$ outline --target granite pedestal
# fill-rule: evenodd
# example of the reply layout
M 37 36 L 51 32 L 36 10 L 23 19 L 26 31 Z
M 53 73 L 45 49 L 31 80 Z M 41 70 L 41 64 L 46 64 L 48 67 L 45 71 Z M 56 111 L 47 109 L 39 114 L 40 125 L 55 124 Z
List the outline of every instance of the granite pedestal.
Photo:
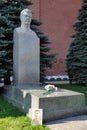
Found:
M 7 87 L 5 88 L 4 97 L 14 104 L 16 106 L 21 110 L 28 116 L 31 117 L 32 113 L 32 109 L 35 108 L 42 108 L 43 110 L 43 122 L 46 122 L 51 121 L 68 117 L 85 113 L 86 109 L 87 109 L 85 105 L 85 98 L 84 94 L 71 91 L 63 89 L 58 89 L 58 92 L 55 92 L 49 95 L 43 95 L 43 94 L 45 90 L 40 87 L 41 88 L 37 87 L 35 89 L 34 85 L 33 87 L 31 87 L 32 85 L 30 86 L 23 86 L 17 87 L 11 86 L 13 87 Z
M 26 32 L 20 28 L 16 28 L 14 31 L 14 40 L 13 55 L 13 59 L 14 63 L 13 61 L 14 78 L 14 84 L 17 85 L 25 85 L 29 84 L 33 83 L 31 84 L 37 84 L 35 83 L 39 84 L 40 70 L 40 57 L 39 59 L 40 52 L 39 45 L 40 47 L 39 43 L 39 39 L 36 34 L 35 32 L 30 29 L 28 30 L 30 31 L 26 31 Z

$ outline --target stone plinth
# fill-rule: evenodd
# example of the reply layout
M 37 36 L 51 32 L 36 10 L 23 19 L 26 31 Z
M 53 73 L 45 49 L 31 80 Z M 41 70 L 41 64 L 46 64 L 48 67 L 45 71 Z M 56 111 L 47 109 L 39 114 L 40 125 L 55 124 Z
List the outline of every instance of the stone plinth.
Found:
M 35 32 L 30 29 L 28 30 L 30 31 L 25 31 L 20 28 L 16 28 L 14 31 L 14 46 L 13 57 L 14 65 L 13 63 L 14 73 L 14 84 L 17 85 L 25 85 L 33 83 L 34 84 L 38 84 L 39 82 L 40 72 L 39 68 L 40 68 L 39 49 L 39 39 L 35 33 Z
M 79 115 L 85 113 L 86 110 L 87 112 L 87 107 L 85 105 L 85 99 L 84 94 L 71 91 L 63 89 L 59 89 L 58 92 L 55 92 L 49 95 L 43 95 L 44 90 L 38 87 L 35 88 L 35 86 L 29 85 L 31 86 L 15 87 L 10 88 L 12 89 L 6 88 L 10 90 L 10 93 L 7 89 L 6 92 L 5 91 L 4 96 L 20 109 L 25 113 L 26 113 L 27 116 L 31 117 L 32 113 L 32 109 L 35 108 L 42 108 L 43 110 L 43 121 L 46 122 L 51 121 L 68 117 L 76 115 Z M 31 89 L 28 89 L 29 88 Z
M 43 90 L 37 90 L 39 91 L 34 90 L 31 92 L 32 98 L 32 103 L 31 108 L 42 108 L 43 110 L 43 121 L 45 121 L 45 122 L 59 119 L 64 118 L 71 116 L 77 115 L 82 113 L 84 112 L 85 104 L 85 99 L 84 94 L 79 93 L 75 92 L 62 89 L 59 89 L 58 92 L 55 92 L 47 96 L 44 96 L 43 94 Z M 31 112 L 33 110 L 30 110 L 30 112 L 28 114 L 31 118 Z

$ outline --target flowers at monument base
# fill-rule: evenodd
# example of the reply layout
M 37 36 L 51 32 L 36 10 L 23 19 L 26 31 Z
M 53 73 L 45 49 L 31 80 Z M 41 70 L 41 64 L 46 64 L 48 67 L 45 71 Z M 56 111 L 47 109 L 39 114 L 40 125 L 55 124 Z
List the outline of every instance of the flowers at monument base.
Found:
M 54 86 L 56 85 L 47 84 L 49 85 L 47 85 L 44 87 L 46 91 L 43 93 L 44 95 L 47 94 L 52 94 L 50 93 L 55 92 L 59 89 L 56 87 Z

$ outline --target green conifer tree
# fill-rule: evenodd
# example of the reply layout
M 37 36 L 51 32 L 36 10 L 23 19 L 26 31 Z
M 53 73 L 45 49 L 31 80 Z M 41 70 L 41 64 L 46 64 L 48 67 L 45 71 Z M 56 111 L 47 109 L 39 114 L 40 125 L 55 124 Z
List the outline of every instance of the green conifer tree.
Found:
M 75 26 L 73 26 L 76 33 L 73 35 L 72 36 L 73 39 L 71 43 L 69 48 L 69 52 L 66 59 L 67 65 L 67 71 L 70 77 L 72 76 L 73 77 L 73 81 L 74 80 L 78 83 L 87 83 L 87 1 L 85 0 L 84 0 L 82 4 L 82 6 L 80 10 L 79 11 L 78 21 L 73 25 Z
M 4 0 L 0 1 L 0 32 L 0 74 L 1 76 L 5 75 L 5 77 L 8 77 L 8 73 L 12 71 L 13 71 L 13 31 L 16 27 L 20 26 L 20 13 L 22 9 L 29 7 L 29 6 L 33 4 L 29 1 L 25 0 Z M 39 27 L 42 23 L 41 22 L 34 19 L 33 18 L 31 25 L 31 27 L 36 33 L 40 39 L 40 78 L 41 82 L 44 82 L 45 78 L 45 71 L 47 67 L 51 67 L 55 59 L 56 54 L 52 54 L 48 53 L 51 49 L 52 48 L 48 47 L 48 44 L 52 43 L 50 41 L 49 43 L 48 37 L 43 34 L 39 28 Z M 7 80 L 6 83 L 7 85 Z

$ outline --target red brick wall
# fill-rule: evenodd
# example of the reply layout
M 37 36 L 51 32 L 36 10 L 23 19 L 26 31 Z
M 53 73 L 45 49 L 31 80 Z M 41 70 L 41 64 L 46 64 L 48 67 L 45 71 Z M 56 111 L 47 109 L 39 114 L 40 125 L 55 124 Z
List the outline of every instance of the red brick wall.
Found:
M 78 9 L 80 9 L 82 2 L 82 0 L 32 0 L 33 4 L 32 9 L 34 13 L 34 18 L 40 19 L 43 23 L 42 27 L 41 27 L 43 31 L 48 37 L 49 35 L 49 40 L 52 41 L 52 46 L 51 44 L 52 50 L 53 54 L 54 53 L 58 52 L 59 54 L 56 62 L 51 70 L 47 70 L 47 74 L 50 75 L 57 75 L 61 74 L 62 75 L 67 73 L 65 73 L 66 69 L 66 66 L 65 61 L 66 55 L 68 51 L 69 45 L 72 39 L 71 40 L 70 35 L 74 33 L 73 27 L 72 27 L 75 22 L 76 22 L 78 14 Z
M 40 20 L 40 0 L 29 0 L 34 4 L 31 6 L 30 7 L 33 13 L 33 18 Z

